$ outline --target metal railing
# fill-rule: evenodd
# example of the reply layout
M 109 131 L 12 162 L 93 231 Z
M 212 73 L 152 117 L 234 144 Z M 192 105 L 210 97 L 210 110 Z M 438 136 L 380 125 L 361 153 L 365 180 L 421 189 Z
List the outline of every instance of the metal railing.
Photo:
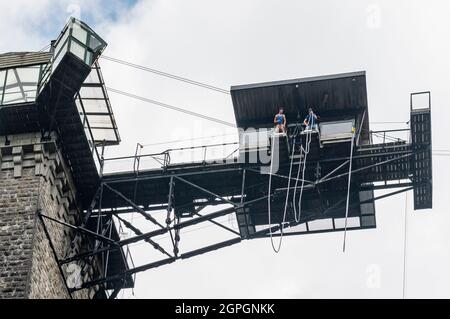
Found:
M 379 130 L 375 130 L 377 131 L 370 130 L 369 132 L 370 140 L 370 144 L 378 144 L 383 143 L 381 144 L 390 143 L 398 143 L 407 142 L 409 139 L 410 132 L 410 128 L 404 128 L 406 129 L 401 129 Z
M 145 170 L 166 170 L 171 166 L 186 164 L 193 164 L 206 165 L 226 161 L 232 159 L 238 155 L 239 145 L 238 141 L 230 143 L 221 143 L 208 145 L 173 148 L 161 152 L 149 154 L 136 154 L 133 156 L 129 156 L 109 158 L 103 158 L 101 161 L 101 171 L 105 173 L 120 172 L 132 172 L 135 174 Z

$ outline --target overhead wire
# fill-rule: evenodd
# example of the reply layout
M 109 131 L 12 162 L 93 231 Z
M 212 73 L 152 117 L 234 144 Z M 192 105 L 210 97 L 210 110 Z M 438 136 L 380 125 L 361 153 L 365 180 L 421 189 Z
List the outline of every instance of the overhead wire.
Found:
M 161 142 L 148 144 L 144 144 L 141 146 L 145 147 L 156 146 L 171 144 L 175 144 L 181 142 L 185 142 L 201 140 L 223 137 L 231 136 L 235 136 L 237 134 L 235 133 L 229 133 L 231 134 L 214 135 L 201 137 L 185 139 L 168 141 L 166 142 Z
M 49 44 L 47 45 L 38 51 L 39 52 L 43 52 L 48 50 L 49 48 L 50 50 L 51 44 Z
M 407 124 L 410 122 L 408 121 L 409 122 L 399 121 L 386 121 L 382 122 L 369 122 L 372 124 Z
M 225 94 L 230 95 L 230 91 L 222 88 L 197 81 L 187 78 L 168 73 L 163 71 L 136 64 L 126 61 L 111 57 L 107 56 L 101 56 L 102 59 L 106 60 L 126 66 L 165 77 L 179 81 L 207 89 L 217 92 Z
M 235 128 L 236 126 L 235 124 L 213 117 L 204 115 L 199 113 L 187 110 L 187 109 L 164 103 L 156 100 L 150 99 L 130 93 L 120 90 L 108 87 L 107 90 L 114 93 L 131 98 L 162 107 L 168 109 L 183 113 L 192 116 L 220 124 Z

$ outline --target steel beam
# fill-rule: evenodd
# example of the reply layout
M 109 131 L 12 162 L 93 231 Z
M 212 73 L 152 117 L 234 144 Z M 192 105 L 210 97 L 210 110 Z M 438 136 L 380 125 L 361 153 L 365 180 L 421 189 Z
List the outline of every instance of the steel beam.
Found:
M 161 228 L 166 228 L 155 219 L 141 208 L 121 193 L 110 186 L 106 183 L 102 184 L 111 191 L 117 195 L 121 198 L 128 204 L 135 209 L 148 220 L 150 221 Z

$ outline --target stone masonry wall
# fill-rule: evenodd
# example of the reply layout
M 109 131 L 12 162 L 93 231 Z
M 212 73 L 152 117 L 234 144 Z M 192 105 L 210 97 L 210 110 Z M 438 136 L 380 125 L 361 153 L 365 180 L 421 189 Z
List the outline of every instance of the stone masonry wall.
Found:
M 64 222 L 74 225 L 81 216 L 76 204 L 76 191 L 54 141 L 40 143 L 40 134 L 26 134 L 28 135 L 8 136 L 11 145 L 5 145 L 5 141 L 0 141 L 0 298 L 48 298 L 61 299 L 70 297 L 65 283 L 37 212 Z M 44 221 L 59 259 L 65 258 L 81 251 L 86 245 L 85 241 L 68 228 L 44 218 Z M 96 291 L 92 289 L 75 292 L 72 297 L 85 299 L 93 297 Z M 66 280 L 71 274 L 68 268 L 64 265 L 63 270 Z M 88 269 L 88 273 L 94 273 L 94 269 Z

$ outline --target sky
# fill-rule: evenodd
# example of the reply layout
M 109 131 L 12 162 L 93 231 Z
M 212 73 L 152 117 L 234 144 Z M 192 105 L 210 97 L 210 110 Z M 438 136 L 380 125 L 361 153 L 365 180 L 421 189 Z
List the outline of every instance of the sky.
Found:
M 432 90 L 433 150 L 449 150 L 447 123 L 450 112 L 448 105 L 448 84 L 450 80 L 450 45 L 448 39 L 450 2 L 443 0 L 374 1 L 358 0 L 335 1 L 209 0 L 71 1 L 42 0 L 38 1 L 17 0 L 0 3 L 0 52 L 39 50 L 57 36 L 71 14 L 89 23 L 109 44 L 105 55 L 139 64 L 225 88 L 235 85 L 366 70 L 370 121 L 408 122 L 409 116 L 409 93 L 419 91 Z M 121 294 L 123 298 L 403 298 L 405 218 L 406 211 L 406 298 L 449 298 L 450 266 L 449 198 L 447 183 L 450 178 L 449 156 L 435 156 L 433 160 L 434 196 L 433 210 L 413 211 L 412 192 L 383 200 L 376 203 L 377 229 L 348 233 L 346 253 L 342 252 L 343 233 L 312 235 L 286 238 L 280 254 L 273 254 L 269 240 L 255 240 L 139 274 L 135 289 Z M 236 133 L 233 129 L 109 93 L 122 139 L 121 145 L 107 150 L 107 156 L 133 155 L 137 142 L 145 145 L 143 152 L 153 152 L 184 143 L 149 145 L 194 137 L 201 144 L 236 140 Z M 101 60 L 104 77 L 109 87 L 144 96 L 234 123 L 232 103 L 229 96 L 160 77 Z M 210 227 L 182 235 L 182 249 L 223 235 L 220 229 Z M 153 253 L 147 245 L 137 245 L 132 250 L 136 264 L 146 263 Z M 144 221 L 134 216 L 137 225 L 145 229 Z M 372 124 L 371 129 L 394 127 Z M 206 137 L 226 134 L 221 139 Z

